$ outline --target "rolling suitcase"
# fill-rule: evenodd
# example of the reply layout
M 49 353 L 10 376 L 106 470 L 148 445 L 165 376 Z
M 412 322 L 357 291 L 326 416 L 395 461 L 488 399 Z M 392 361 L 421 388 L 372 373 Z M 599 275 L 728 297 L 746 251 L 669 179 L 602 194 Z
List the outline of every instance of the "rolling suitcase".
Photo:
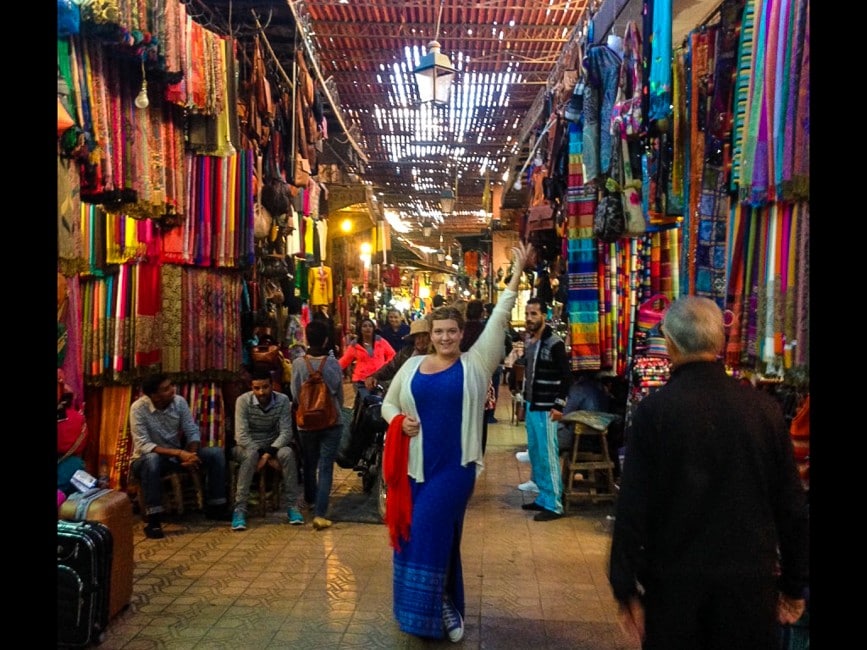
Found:
M 58 574 L 57 637 L 58 647 L 84 647 L 93 643 L 101 643 L 109 619 L 109 603 L 108 592 L 111 576 L 112 536 L 108 527 L 98 522 L 79 521 L 75 522 L 59 520 L 57 524 L 57 570 Z
M 133 529 L 134 519 L 131 502 L 127 494 L 116 490 L 95 488 L 83 493 L 72 493 L 59 509 L 59 519 L 75 521 L 97 521 L 108 527 L 112 535 L 113 544 L 111 582 L 108 589 L 109 605 L 109 619 L 113 618 L 130 603 L 133 587 L 134 555 Z

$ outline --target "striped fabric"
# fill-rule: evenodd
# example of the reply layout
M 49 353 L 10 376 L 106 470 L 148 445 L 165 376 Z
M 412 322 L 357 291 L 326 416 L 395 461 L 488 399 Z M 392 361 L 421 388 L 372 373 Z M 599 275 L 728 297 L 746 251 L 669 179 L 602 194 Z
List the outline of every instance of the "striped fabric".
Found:
M 592 236 L 592 228 L 597 199 L 595 187 L 584 185 L 582 150 L 582 136 L 581 125 L 569 122 L 569 164 L 567 194 L 566 253 L 568 286 L 566 306 L 570 331 L 571 354 L 570 361 L 572 370 L 587 370 L 600 369 L 598 281 L 596 253 L 596 243 Z
M 753 43 L 755 23 L 756 0 L 747 0 L 742 17 L 738 48 L 734 105 L 732 167 L 731 190 L 737 190 L 742 176 L 743 155 L 744 141 L 746 137 L 745 125 L 750 94 L 750 84 L 752 75 L 753 55 Z

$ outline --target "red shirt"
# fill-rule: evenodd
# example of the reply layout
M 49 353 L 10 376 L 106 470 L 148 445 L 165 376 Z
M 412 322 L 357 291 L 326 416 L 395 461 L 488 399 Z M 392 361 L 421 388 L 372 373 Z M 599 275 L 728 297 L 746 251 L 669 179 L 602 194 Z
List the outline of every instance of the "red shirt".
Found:
M 379 335 L 375 335 L 372 352 L 360 342 L 356 342 L 348 346 L 339 360 L 341 367 L 345 370 L 351 363 L 356 362 L 352 375 L 352 381 L 362 381 L 390 361 L 396 355 L 395 351 L 389 343 Z

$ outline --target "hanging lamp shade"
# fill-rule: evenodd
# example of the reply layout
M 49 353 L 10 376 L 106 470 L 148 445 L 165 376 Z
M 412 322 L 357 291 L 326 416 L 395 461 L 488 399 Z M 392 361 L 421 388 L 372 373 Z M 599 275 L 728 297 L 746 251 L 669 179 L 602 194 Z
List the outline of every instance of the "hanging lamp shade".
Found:
M 441 44 L 434 39 L 428 44 L 427 53 L 420 58 L 419 64 L 413 71 L 420 98 L 422 103 L 432 102 L 437 105 L 446 105 L 448 102 L 451 84 L 456 72 L 447 55 L 440 53 Z
M 455 204 L 455 192 L 449 188 L 445 188 L 440 195 L 440 206 L 442 214 L 450 214 L 453 212 Z
M 429 221 L 425 221 L 422 225 L 423 236 L 426 238 L 430 236 L 431 235 L 432 227 L 432 223 Z

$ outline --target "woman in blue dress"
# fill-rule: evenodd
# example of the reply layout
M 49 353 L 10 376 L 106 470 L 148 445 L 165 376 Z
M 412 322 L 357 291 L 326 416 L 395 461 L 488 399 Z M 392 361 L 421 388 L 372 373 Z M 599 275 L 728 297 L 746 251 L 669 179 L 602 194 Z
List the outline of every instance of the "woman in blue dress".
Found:
M 407 471 L 412 499 L 412 510 L 409 537 L 393 554 L 393 611 L 401 630 L 417 636 L 458 642 L 463 638 L 465 605 L 460 547 L 464 517 L 476 478 L 483 468 L 482 437 L 484 406 L 491 377 L 502 357 L 503 331 L 509 324 L 521 276 L 533 249 L 529 244 L 521 243 L 512 249 L 514 260 L 513 274 L 507 289 L 502 292 L 482 333 L 470 349 L 461 354 L 460 345 L 464 327 L 464 318 L 459 310 L 450 306 L 438 307 L 431 315 L 433 353 L 409 358 L 394 377 L 382 405 L 382 416 L 389 424 L 398 414 L 403 416 L 402 433 L 410 437 Z

